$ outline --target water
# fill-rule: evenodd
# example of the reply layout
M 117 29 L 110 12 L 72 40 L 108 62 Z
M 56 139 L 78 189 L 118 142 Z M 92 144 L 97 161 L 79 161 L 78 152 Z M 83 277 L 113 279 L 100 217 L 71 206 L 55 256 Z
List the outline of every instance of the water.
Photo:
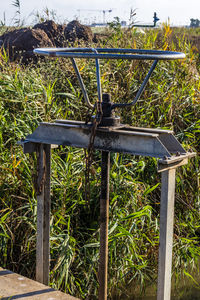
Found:
M 199 286 L 195 286 L 194 282 L 192 280 L 185 278 L 181 278 L 180 276 L 179 281 L 179 283 L 175 285 L 172 279 L 172 285 L 171 300 L 200 300 L 200 284 Z M 139 287 L 132 284 L 127 290 L 127 294 L 122 296 L 118 298 L 113 298 L 113 300 L 156 300 L 156 284 L 150 285 L 146 288 L 145 293 L 141 294 L 139 291 Z M 192 274 L 192 275 L 196 282 L 200 282 L 199 276 L 200 274 Z
M 196 288 L 191 286 L 186 286 L 188 287 L 183 287 L 182 289 L 178 289 L 177 291 L 172 292 L 171 299 L 172 300 L 200 300 L 200 288 Z M 146 295 L 136 294 L 133 296 L 126 296 L 118 298 L 116 298 L 116 300 L 120 299 L 127 300 L 156 300 L 156 293 L 150 293 L 149 296 L 147 292 Z

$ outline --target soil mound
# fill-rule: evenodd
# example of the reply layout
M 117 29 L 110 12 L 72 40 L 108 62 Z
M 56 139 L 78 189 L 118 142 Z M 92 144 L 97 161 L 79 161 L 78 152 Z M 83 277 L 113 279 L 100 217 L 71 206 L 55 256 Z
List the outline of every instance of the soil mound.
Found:
M 88 43 L 94 41 L 94 35 L 90 27 L 81 24 L 77 21 L 73 21 L 65 25 L 57 25 L 53 20 L 49 20 L 42 23 L 37 24 L 32 28 L 26 28 L 16 29 L 12 31 L 6 33 L 0 36 L 0 47 L 3 46 L 8 53 L 11 60 L 20 59 L 22 63 L 26 63 L 32 60 L 32 61 L 37 62 L 38 57 L 33 54 L 33 49 L 40 47 L 66 47 L 68 41 L 73 42 L 78 39 L 83 40 Z
M 64 34 L 65 38 L 70 41 L 73 42 L 78 39 L 79 40 L 83 40 L 87 42 L 92 42 L 94 37 L 93 33 L 90 27 L 81 24 L 77 21 L 75 20 L 67 24 L 66 28 L 65 26 Z
M 26 50 L 24 51 L 32 50 L 37 47 L 44 46 L 51 46 L 53 45 L 51 41 L 47 35 L 43 30 L 37 29 L 24 28 L 20 29 L 17 29 L 13 31 L 6 33 L 3 37 L 3 43 L 6 48 L 11 47 L 18 51 L 22 50 L 20 51 Z
M 0 41 L 2 39 L 4 48 L 8 51 L 10 59 L 14 60 L 22 56 L 22 59 L 29 56 L 32 57 L 33 55 L 33 49 L 37 47 L 52 47 L 53 45 L 52 41 L 51 41 L 47 35 L 43 30 L 39 29 L 21 28 L 23 29 L 17 29 L 13 31 L 7 33 L 0 37 Z
M 49 20 L 42 23 L 37 24 L 32 28 L 34 29 L 38 29 L 42 30 L 46 33 L 48 37 L 51 41 L 56 47 L 62 47 L 64 42 L 64 30 L 65 26 L 63 25 L 59 25 L 54 22 L 55 21 Z

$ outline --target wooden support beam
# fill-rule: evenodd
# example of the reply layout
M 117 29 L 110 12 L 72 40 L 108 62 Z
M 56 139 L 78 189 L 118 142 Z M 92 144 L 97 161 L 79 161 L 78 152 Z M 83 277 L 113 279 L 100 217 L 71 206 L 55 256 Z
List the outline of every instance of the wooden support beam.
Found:
M 108 152 L 102 151 L 101 168 L 101 186 L 100 209 L 100 249 L 99 270 L 98 274 L 99 280 L 99 288 L 98 299 L 101 300 L 106 300 L 107 298 L 107 284 L 108 262 L 108 234 L 109 212 L 109 185 L 110 163 L 110 152 Z
M 51 145 L 39 144 L 37 148 L 37 179 L 36 183 L 37 205 L 37 232 L 36 255 L 36 280 L 41 283 L 48 285 L 49 284 L 50 252 L 49 238 L 50 234 L 50 184 L 51 162 Z
M 173 235 L 174 213 L 174 208 L 175 186 L 175 175 L 176 169 L 174 168 L 162 172 L 161 183 L 162 184 L 161 189 L 161 196 L 160 219 L 160 232 L 159 255 L 158 278 L 157 300 L 170 300 L 171 294 L 171 279 L 172 257 Z

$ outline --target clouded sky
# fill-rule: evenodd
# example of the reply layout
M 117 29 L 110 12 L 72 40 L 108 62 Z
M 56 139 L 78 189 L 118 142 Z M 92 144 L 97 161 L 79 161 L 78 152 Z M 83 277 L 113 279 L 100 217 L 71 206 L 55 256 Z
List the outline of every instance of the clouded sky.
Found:
M 21 16 L 25 18 L 27 25 L 34 19 L 33 15 L 38 11 L 41 12 L 46 6 L 50 10 L 54 10 L 61 21 L 70 21 L 77 17 L 82 21 L 99 22 L 103 22 L 103 10 L 107 10 L 112 9 L 112 12 L 106 12 L 105 17 L 107 21 L 111 21 L 116 16 L 120 17 L 121 20 L 126 20 L 128 23 L 131 8 L 136 10 L 136 20 L 141 23 L 152 23 L 153 17 L 153 13 L 156 12 L 161 22 L 166 22 L 170 17 L 170 24 L 177 25 L 189 25 L 191 19 L 189 18 L 200 19 L 200 0 L 132 0 L 134 1 L 126 0 L 103 0 L 99 1 L 93 0 L 48 0 L 19 0 L 21 5 Z M 1 6 L 0 17 L 0 21 L 4 19 L 4 14 L 6 19 L 6 25 L 12 25 L 11 19 L 15 16 L 16 8 L 11 4 L 17 0 L 0 0 Z

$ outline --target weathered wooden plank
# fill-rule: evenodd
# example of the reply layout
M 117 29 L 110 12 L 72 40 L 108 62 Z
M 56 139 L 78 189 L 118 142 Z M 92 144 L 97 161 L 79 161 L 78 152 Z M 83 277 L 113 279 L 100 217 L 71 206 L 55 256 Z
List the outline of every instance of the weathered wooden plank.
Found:
M 36 257 L 36 280 L 44 284 L 48 285 L 49 282 L 50 252 L 49 238 L 50 234 L 50 184 L 51 162 L 51 146 L 49 145 L 39 144 L 37 151 L 37 185 L 36 189 L 37 197 L 37 234 Z
M 37 152 L 37 173 L 36 184 L 37 204 L 37 231 L 36 252 L 36 280 L 41 283 L 43 283 L 43 233 L 44 213 L 44 187 L 43 183 L 44 169 L 44 161 L 43 144 L 39 144 L 38 147 L 36 154 Z
M 171 294 L 171 279 L 172 257 L 173 235 L 174 213 L 174 208 L 175 186 L 175 176 L 176 168 L 168 170 L 162 172 L 161 200 L 160 215 L 160 232 L 159 255 L 158 278 L 157 300 L 170 300 Z
M 53 289 L 38 282 L 32 280 L 20 275 L 4 269 L 0 268 L 0 300 L 7 300 L 9 299 L 14 300 L 14 299 L 27 300 L 79 300 L 79 299 L 69 295 Z
M 43 283 L 47 285 L 49 284 L 50 261 L 50 208 L 51 204 L 50 193 L 51 179 L 50 181 L 51 173 L 51 145 L 44 145 L 44 164 L 45 168 L 44 189 L 44 214 L 43 235 Z
M 108 152 L 102 151 L 101 170 L 101 186 L 100 209 L 100 249 L 99 270 L 98 274 L 99 280 L 99 292 L 98 299 L 101 300 L 106 300 L 107 298 L 107 293 L 108 259 L 108 234 L 109 212 L 109 184 L 110 162 L 110 152 Z

